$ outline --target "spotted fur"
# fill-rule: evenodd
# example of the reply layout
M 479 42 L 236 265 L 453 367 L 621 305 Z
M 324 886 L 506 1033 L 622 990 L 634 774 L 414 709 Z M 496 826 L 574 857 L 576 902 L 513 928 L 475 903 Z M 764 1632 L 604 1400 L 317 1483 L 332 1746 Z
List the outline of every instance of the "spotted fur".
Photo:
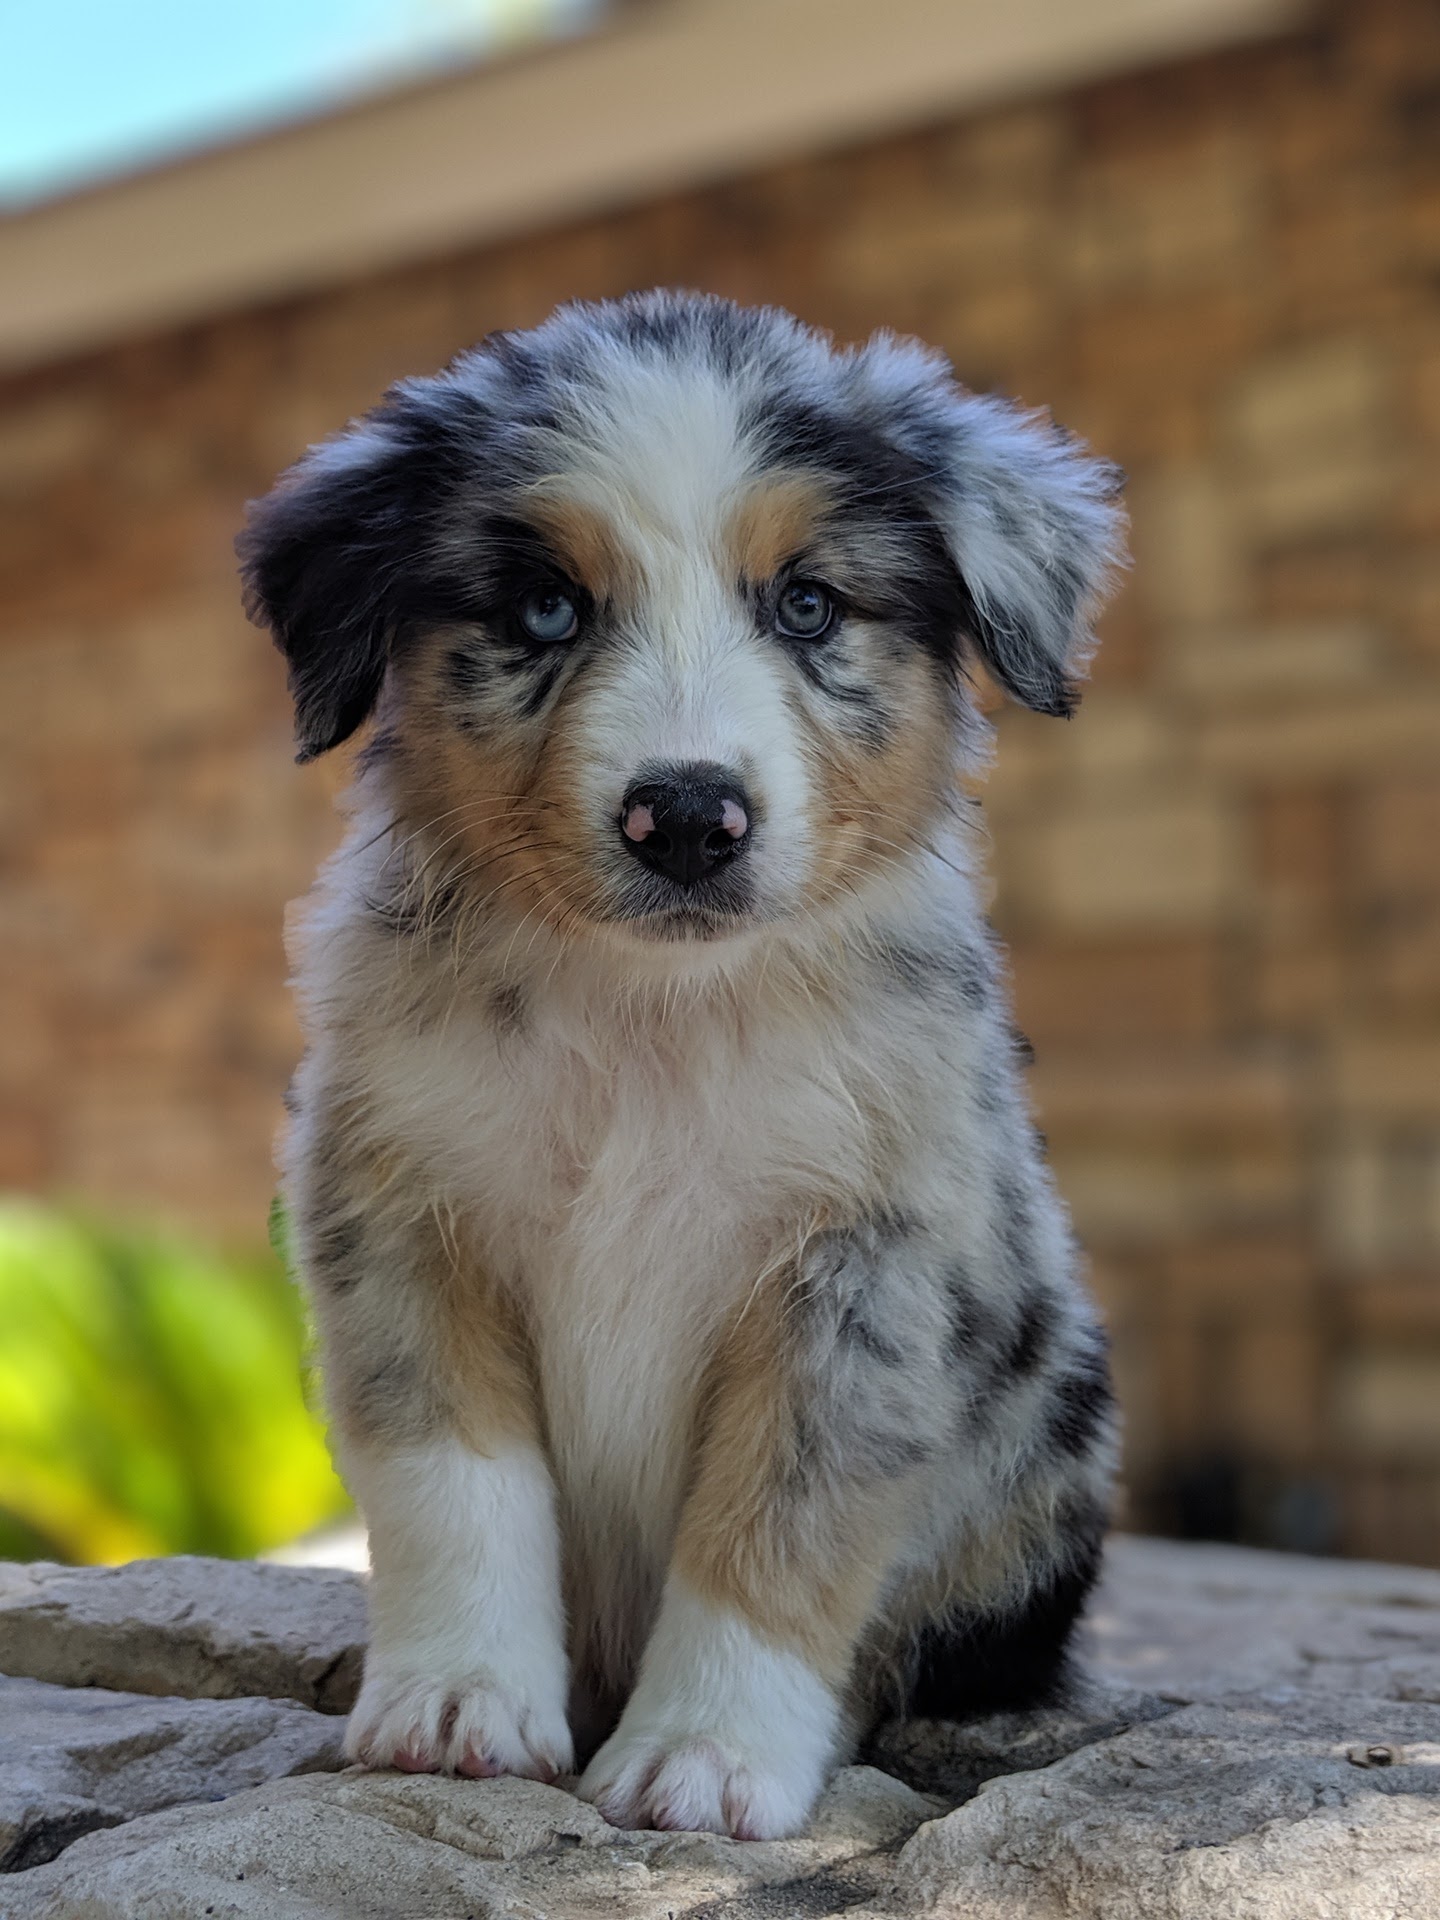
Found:
M 1027 1108 L 1000 965 L 977 900 L 972 825 L 956 781 L 984 744 L 966 675 L 979 658 L 1018 700 L 1068 712 L 1090 643 L 1089 618 L 1121 551 L 1113 474 L 1043 420 L 959 389 L 935 354 L 884 336 L 846 352 L 782 314 L 657 293 L 558 313 L 534 333 L 495 337 L 434 378 L 406 382 L 257 502 L 241 546 L 249 606 L 287 656 L 302 760 L 336 746 L 373 714 L 345 845 L 320 879 L 295 961 L 308 1040 L 283 1157 L 286 1189 L 322 1341 L 336 1451 L 371 1524 L 375 1634 L 349 1751 L 368 1764 L 550 1774 L 589 1758 L 581 1789 L 614 1820 L 773 1835 L 802 1823 L 827 1772 L 878 1713 L 1041 1699 L 1061 1681 L 1069 1631 L 1095 1568 L 1116 1444 L 1103 1341 Z M 624 834 L 626 792 L 672 768 L 721 770 L 744 796 L 745 852 L 687 891 L 636 860 Z M 786 635 L 781 602 L 793 581 L 822 582 L 836 615 L 819 640 Z M 563 595 L 579 630 L 564 644 L 537 641 L 517 611 L 539 591 Z

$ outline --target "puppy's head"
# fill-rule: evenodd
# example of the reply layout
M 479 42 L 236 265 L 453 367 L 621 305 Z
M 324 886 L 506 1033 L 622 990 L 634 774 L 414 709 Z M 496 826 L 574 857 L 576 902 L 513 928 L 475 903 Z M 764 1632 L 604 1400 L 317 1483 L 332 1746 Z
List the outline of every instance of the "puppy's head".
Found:
M 433 828 L 452 871 L 561 927 L 657 941 L 707 939 L 824 907 L 921 843 L 949 801 L 965 714 L 964 665 L 971 649 L 1016 699 L 1045 713 L 1069 713 L 1089 645 L 1089 616 L 1120 551 L 1114 475 L 1043 421 L 957 388 L 939 357 L 884 337 L 845 352 L 780 312 L 667 293 L 563 310 L 530 334 L 496 336 L 434 378 L 405 382 L 345 434 L 312 450 L 254 510 L 240 545 L 251 615 L 271 629 L 288 662 L 302 760 L 343 742 L 380 704 L 384 775 L 409 830 Z

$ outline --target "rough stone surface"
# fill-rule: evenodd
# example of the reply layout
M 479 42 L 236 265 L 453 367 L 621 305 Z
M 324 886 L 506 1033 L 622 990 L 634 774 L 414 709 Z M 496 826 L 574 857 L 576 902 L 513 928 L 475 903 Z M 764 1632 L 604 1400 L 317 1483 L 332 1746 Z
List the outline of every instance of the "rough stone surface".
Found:
M 956 1802 L 971 1798 L 986 1781 L 1001 1775 L 1043 1768 L 1095 1742 L 1174 1711 L 1174 1703 L 1154 1694 L 1110 1687 L 1092 1679 L 1076 1688 L 1075 1697 L 1063 1707 L 1029 1712 L 998 1713 L 959 1723 L 928 1719 L 894 1720 L 883 1725 L 868 1743 L 865 1759 L 919 1790 Z
M 807 1835 L 792 1841 L 746 1844 L 710 1836 L 619 1833 L 566 1791 L 523 1781 L 465 1782 L 432 1778 L 352 1775 L 281 1782 L 210 1807 L 172 1810 L 80 1841 L 55 1865 L 37 1869 L 12 1891 L 6 1920 L 191 1920 L 209 1910 L 233 1920 L 442 1920 L 622 1915 L 638 1920 L 670 1920 L 670 1916 L 827 1914 L 881 1901 L 888 1894 L 898 1846 L 936 1811 L 934 1804 L 875 1770 L 851 1768 L 836 1777 Z
M 1103 1580 L 1090 1608 L 1085 1640 L 1092 1667 L 1109 1682 L 1188 1702 L 1278 1686 L 1440 1703 L 1440 1571 L 1283 1555 L 1227 1546 L 1193 1545 L 1122 1536 L 1110 1541 Z
M 341 1572 L 179 1556 L 105 1568 L 73 1569 L 47 1563 L 0 1564 L 0 1672 L 66 1684 L 190 1698 L 286 1697 L 325 1712 L 347 1712 L 358 1686 L 365 1634 L 363 1589 L 355 1576 Z
M 215 1800 L 284 1776 L 337 1769 L 344 1764 L 340 1750 L 341 1722 L 283 1699 L 203 1700 L 159 1698 L 0 1676 L 0 1872 L 16 1872 L 51 1860 L 82 1834 L 178 1803 Z
M 1086 1635 L 1086 1674 L 1066 1707 L 950 1725 L 918 1721 L 881 1728 L 860 1765 L 838 1775 L 806 1834 L 754 1846 L 712 1837 L 618 1833 L 561 1787 L 306 1771 L 335 1765 L 339 1721 L 294 1704 L 296 1694 L 343 1705 L 359 1640 L 364 1588 L 348 1574 L 173 1561 L 115 1570 L 0 1569 L 0 1669 L 15 1648 L 54 1676 L 93 1683 L 98 1665 L 213 1696 L 189 1702 L 0 1682 L 0 1834 L 61 1855 L 0 1880 L 2 1920 L 254 1920 L 668 1919 L 781 1920 L 936 1913 L 979 1920 L 1425 1920 L 1440 1912 L 1440 1573 L 1133 1539 L 1113 1541 Z M 234 1699 L 261 1674 L 273 1699 Z
M 1328 1698 L 1294 1691 L 1189 1707 L 1079 1751 L 1045 1769 L 990 1781 L 968 1804 L 922 1828 L 902 1852 L 894 1886 L 900 1910 L 926 1910 L 978 1920 L 1064 1920 L 1091 1913 L 1112 1920 L 1397 1920 L 1440 1913 L 1440 1714 L 1427 1707 L 1341 1695 Z

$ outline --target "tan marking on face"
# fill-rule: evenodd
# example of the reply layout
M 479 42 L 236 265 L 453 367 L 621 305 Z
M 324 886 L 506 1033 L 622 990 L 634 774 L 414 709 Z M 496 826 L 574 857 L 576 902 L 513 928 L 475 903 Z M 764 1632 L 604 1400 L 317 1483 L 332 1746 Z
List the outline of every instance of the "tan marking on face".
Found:
M 605 904 L 594 872 L 592 844 L 574 810 L 579 757 L 572 720 L 577 703 L 562 688 L 541 720 L 519 719 L 480 746 L 455 727 L 442 677 L 447 638 L 439 634 L 418 648 L 400 674 L 391 728 L 398 750 L 390 765 L 388 783 L 396 804 L 400 839 L 408 842 L 410 864 L 435 888 L 445 883 L 460 893 L 457 924 L 463 937 L 466 914 L 506 908 L 560 930 L 574 929 L 583 915 L 603 916 Z
M 777 474 L 761 479 L 734 508 L 723 531 L 723 551 L 734 579 L 755 584 L 773 579 L 785 563 L 802 553 L 815 538 L 830 504 L 829 490 L 815 478 L 801 474 Z
M 872 1613 L 905 1515 L 906 1491 L 892 1482 L 870 1488 L 839 1488 L 805 1472 L 794 1383 L 785 1374 L 785 1306 L 793 1273 L 787 1266 L 749 1300 L 704 1383 L 699 1476 L 684 1509 L 673 1558 L 674 1571 L 712 1605 L 738 1610 L 762 1636 L 794 1648 L 833 1686 L 844 1685 L 858 1637 Z
M 528 518 L 549 542 L 558 561 L 575 584 L 584 588 L 598 605 L 636 599 L 640 585 L 640 565 L 606 515 L 592 504 L 540 485 L 526 496 L 525 510 Z
M 828 727 L 802 699 L 793 708 L 807 734 L 817 791 L 815 889 L 821 899 L 924 843 L 953 779 L 952 724 L 944 694 L 933 667 L 917 650 L 912 657 L 890 671 L 886 700 L 894 716 L 888 739 L 881 748 Z

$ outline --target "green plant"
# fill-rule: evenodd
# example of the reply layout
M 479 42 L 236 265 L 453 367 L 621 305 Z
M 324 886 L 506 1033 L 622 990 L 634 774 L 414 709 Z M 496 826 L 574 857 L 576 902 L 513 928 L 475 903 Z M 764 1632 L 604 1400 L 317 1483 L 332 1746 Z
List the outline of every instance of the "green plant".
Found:
M 287 1540 L 348 1509 L 301 1381 L 305 1333 L 301 1304 L 277 1252 L 270 1257 L 228 1260 L 161 1236 L 110 1229 L 25 1199 L 0 1200 L 0 1554 L 87 1562 L 171 1552 L 247 1555 Z

